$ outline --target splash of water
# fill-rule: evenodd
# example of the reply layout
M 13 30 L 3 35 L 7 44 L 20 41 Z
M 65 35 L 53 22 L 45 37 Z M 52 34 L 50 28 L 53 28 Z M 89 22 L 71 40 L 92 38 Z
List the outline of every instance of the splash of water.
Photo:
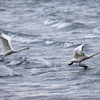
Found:
M 37 68 L 33 68 L 32 70 L 31 68 L 31 75 L 35 75 L 41 73 L 41 70 Z
M 58 29 L 62 29 L 67 27 L 72 25 L 70 24 L 72 23 L 60 22 L 59 23 L 53 24 L 51 27 Z
M 0 75 L 1 77 L 8 76 L 12 76 L 16 75 L 14 71 L 10 68 L 3 65 L 1 66 L 0 67 Z
M 53 66 L 52 65 L 52 63 L 51 63 L 46 60 L 41 58 L 36 58 L 40 61 L 42 61 L 42 63 L 49 67 Z

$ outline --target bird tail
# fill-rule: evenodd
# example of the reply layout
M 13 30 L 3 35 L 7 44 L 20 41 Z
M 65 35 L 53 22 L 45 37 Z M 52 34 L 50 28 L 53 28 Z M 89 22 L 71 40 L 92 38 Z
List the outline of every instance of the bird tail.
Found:
M 89 56 L 89 58 L 90 58 L 100 53 L 100 52 L 96 52 L 98 53 L 95 53 Z

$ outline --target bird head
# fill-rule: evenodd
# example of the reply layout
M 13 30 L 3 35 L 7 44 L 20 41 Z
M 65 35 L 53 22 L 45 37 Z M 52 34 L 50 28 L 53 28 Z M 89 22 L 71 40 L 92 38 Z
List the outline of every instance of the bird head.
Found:
M 29 49 L 27 46 L 26 49 Z

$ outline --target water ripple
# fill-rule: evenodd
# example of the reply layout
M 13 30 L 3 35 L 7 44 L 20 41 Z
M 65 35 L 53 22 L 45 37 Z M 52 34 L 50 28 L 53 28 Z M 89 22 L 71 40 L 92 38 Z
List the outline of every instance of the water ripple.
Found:
M 1 66 L 0 67 L 0 77 L 11 76 L 11 77 L 17 75 L 13 70 L 13 69 L 10 68 L 3 65 Z

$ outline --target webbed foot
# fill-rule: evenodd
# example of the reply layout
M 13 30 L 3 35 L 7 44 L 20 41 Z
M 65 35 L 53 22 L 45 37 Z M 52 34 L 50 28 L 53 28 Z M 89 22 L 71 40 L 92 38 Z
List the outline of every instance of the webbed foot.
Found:
M 84 70 L 88 68 L 88 66 L 84 64 L 80 64 L 78 65 L 84 67 Z
M 68 62 L 68 65 L 72 65 L 73 63 L 74 62 L 70 62 L 69 64 Z

